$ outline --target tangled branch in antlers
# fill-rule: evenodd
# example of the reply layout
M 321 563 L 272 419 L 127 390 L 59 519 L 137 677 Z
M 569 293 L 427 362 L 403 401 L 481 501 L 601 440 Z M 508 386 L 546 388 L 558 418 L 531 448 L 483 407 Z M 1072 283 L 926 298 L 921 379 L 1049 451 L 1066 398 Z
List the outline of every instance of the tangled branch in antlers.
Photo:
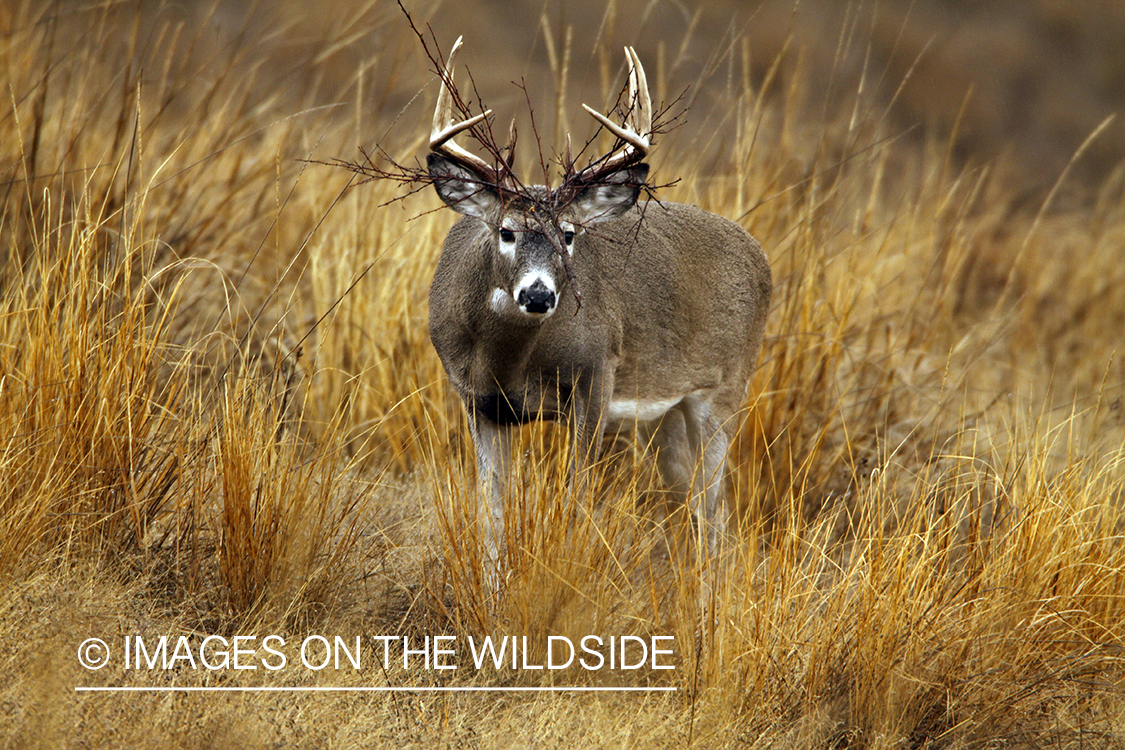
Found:
M 400 164 L 378 145 L 375 155 L 361 148 L 361 161 L 337 159 L 322 163 L 349 170 L 366 180 L 387 180 L 401 184 L 408 189 L 396 201 L 432 185 L 446 183 L 451 177 L 446 166 L 435 166 L 434 154 L 471 175 L 467 182 L 479 190 L 495 191 L 502 204 L 515 203 L 524 206 L 528 214 L 542 217 L 542 227 L 555 243 L 570 282 L 574 281 L 568 253 L 557 228 L 559 215 L 583 192 L 593 187 L 621 188 L 623 180 L 641 178 L 641 182 L 629 186 L 650 196 L 659 186 L 647 181 L 647 171 L 627 169 L 643 161 L 656 135 L 665 133 L 678 117 L 668 117 L 669 110 L 680 102 L 683 96 L 654 114 L 644 70 L 634 50 L 627 48 L 628 84 L 613 109 L 621 114 L 620 123 L 583 104 L 585 110 L 616 138 L 612 151 L 593 159 L 580 170 L 575 164 L 590 148 L 597 135 L 596 131 L 575 156 L 568 133 L 563 154 L 553 160 L 562 170 L 562 183 L 557 187 L 524 184 L 514 172 L 517 129 L 513 119 L 504 146 L 493 131 L 492 110 L 480 106 L 477 115 L 453 80 L 454 60 L 462 42 L 459 36 L 443 64 L 431 29 L 432 47 L 408 13 L 402 10 L 441 82 L 429 140 L 431 154 L 426 166 Z M 525 92 L 545 178 L 549 183 L 549 173 L 541 139 L 534 127 L 534 111 L 522 85 Z M 459 145 L 455 139 L 467 133 L 481 157 Z M 581 301 L 580 291 L 572 284 L 576 297 Z

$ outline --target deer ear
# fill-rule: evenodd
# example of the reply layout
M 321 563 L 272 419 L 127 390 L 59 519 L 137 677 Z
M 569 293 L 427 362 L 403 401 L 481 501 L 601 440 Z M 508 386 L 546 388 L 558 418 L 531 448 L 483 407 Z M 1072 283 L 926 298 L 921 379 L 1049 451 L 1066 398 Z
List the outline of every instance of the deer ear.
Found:
M 487 219 L 494 214 L 499 204 L 499 196 L 494 185 L 475 173 L 447 158 L 431 152 L 427 157 L 428 170 L 436 191 L 441 199 L 450 207 L 459 213 L 482 219 Z
M 600 183 L 585 188 L 572 203 L 578 214 L 578 224 L 587 225 L 599 223 L 619 216 L 634 206 L 648 174 L 649 166 L 643 162 L 620 170 L 603 179 Z

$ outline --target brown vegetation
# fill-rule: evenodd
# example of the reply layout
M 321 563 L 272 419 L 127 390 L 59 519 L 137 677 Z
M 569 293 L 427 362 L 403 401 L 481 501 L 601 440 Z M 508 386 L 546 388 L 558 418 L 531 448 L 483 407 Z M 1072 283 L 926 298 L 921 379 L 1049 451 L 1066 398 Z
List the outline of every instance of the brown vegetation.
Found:
M 483 585 L 472 456 L 461 411 L 426 337 L 426 292 L 441 240 L 452 219 L 428 192 L 388 206 L 402 188 L 384 183 L 349 186 L 349 173 L 306 162 L 353 155 L 376 140 L 401 164 L 420 154 L 434 95 L 430 80 L 394 6 L 316 14 L 299 3 L 246 25 L 226 6 L 199 16 L 165 5 L 130 8 L 25 2 L 0 7 L 0 57 L 8 92 L 0 120 L 0 676 L 0 733 L 8 746 L 281 746 L 1118 747 L 1125 743 L 1125 561 L 1121 330 L 1125 327 L 1125 171 L 1107 168 L 1082 200 L 1060 200 L 1108 132 L 1091 128 L 1033 202 L 1007 178 L 1024 168 L 963 157 L 949 133 L 902 134 L 898 119 L 857 85 L 827 108 L 819 82 L 869 39 L 859 25 L 839 56 L 784 43 L 767 56 L 741 36 L 718 45 L 705 96 L 695 97 L 688 125 L 655 145 L 652 162 L 665 196 L 741 221 L 768 249 L 776 301 L 729 465 L 742 531 L 726 575 L 707 597 L 679 516 L 665 517 L 647 460 L 610 443 L 585 515 L 567 535 L 565 443 L 556 426 L 526 428 L 509 506 L 507 581 L 497 597 Z M 675 635 L 674 670 L 567 671 L 382 669 L 378 642 L 364 641 L 364 669 L 126 669 L 119 656 L 98 672 L 82 669 L 74 655 L 85 639 L 270 635 L 298 644 L 305 636 L 525 636 L 540 649 L 549 635 Z M 535 23 L 552 48 L 541 114 L 564 125 L 577 100 L 611 102 L 624 76 L 615 66 L 626 24 L 611 7 L 601 22 L 593 57 L 567 43 L 567 22 L 546 14 Z M 75 693 L 75 686 L 532 686 L 675 687 L 653 694 Z M 653 51 L 650 80 L 666 101 L 677 95 L 675 53 L 692 24 Z M 466 59 L 484 95 L 514 77 L 498 53 L 495 65 Z

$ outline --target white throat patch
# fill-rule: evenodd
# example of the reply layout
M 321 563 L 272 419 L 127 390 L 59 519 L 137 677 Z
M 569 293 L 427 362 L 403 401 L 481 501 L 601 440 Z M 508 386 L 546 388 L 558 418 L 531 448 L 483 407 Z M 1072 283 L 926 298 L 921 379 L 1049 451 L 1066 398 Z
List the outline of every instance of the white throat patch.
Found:
M 491 309 L 498 314 L 504 315 L 514 310 L 516 306 L 514 301 L 508 292 L 498 287 L 493 290 L 491 295 L 490 304 Z

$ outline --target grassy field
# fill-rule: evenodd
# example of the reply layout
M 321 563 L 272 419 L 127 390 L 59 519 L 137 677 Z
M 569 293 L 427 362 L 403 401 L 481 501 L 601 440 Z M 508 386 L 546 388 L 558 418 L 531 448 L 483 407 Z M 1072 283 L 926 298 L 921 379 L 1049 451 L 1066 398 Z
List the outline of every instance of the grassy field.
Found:
M 681 513 L 666 506 L 651 464 L 629 440 L 608 440 L 581 517 L 568 538 L 566 437 L 557 425 L 524 428 L 509 505 L 504 584 L 495 594 L 484 584 L 473 456 L 464 417 L 427 337 L 427 290 L 443 236 L 455 218 L 428 190 L 394 203 L 405 191 L 318 163 L 379 144 L 401 162 L 422 155 L 436 89 L 398 8 L 380 2 L 322 20 L 312 9 L 255 16 L 167 7 L 15 2 L 0 7 L 0 186 L 0 743 L 5 747 L 540 747 L 1109 748 L 1125 746 L 1125 366 L 1120 348 L 1125 322 L 1125 166 L 1090 186 L 1073 178 L 1114 123 L 1096 129 L 1039 193 L 1021 189 L 1025 165 L 963 158 L 956 132 L 904 132 L 863 80 L 827 107 L 818 93 L 825 75 L 794 42 L 767 59 L 737 37 L 717 47 L 707 89 L 652 155 L 661 198 L 692 203 L 738 221 L 762 242 L 774 270 L 774 305 L 728 467 L 740 532 L 722 579 L 706 594 Z M 539 19 L 549 64 L 527 83 L 548 150 L 565 127 L 588 137 L 593 125 L 577 120 L 575 89 L 611 103 L 624 79 L 618 43 L 632 42 L 611 5 L 591 56 L 554 16 Z M 671 651 L 632 669 L 543 668 L 550 637 L 654 638 Z M 672 688 L 647 692 L 75 692 L 75 687 L 537 687 Z M 519 109 L 509 73 L 468 37 L 466 61 L 482 91 L 502 90 L 500 122 Z M 670 33 L 649 73 L 655 92 L 671 102 L 691 28 Z M 474 666 L 470 645 L 487 636 L 527 638 L 523 663 Z M 438 635 L 455 651 L 448 671 L 400 653 Z M 80 644 L 96 636 L 110 647 L 105 668 L 83 669 Z M 448 49 L 440 7 L 410 7 Z M 351 649 L 328 668 L 320 636 Z M 525 138 L 524 175 L 536 159 Z

